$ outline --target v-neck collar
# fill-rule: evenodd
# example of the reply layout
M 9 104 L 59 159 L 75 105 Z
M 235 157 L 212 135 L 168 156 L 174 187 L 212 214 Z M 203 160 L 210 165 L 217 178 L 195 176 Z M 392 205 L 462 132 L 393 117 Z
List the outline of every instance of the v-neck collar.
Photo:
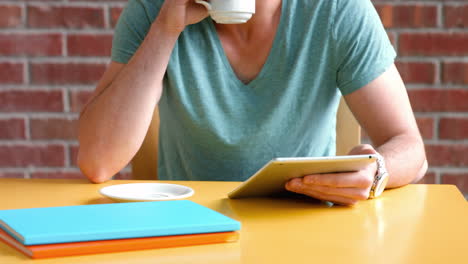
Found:
M 260 71 L 254 79 L 247 83 L 245 83 L 239 79 L 231 65 L 229 61 L 225 52 L 213 21 L 212 19 L 207 19 L 210 29 L 214 35 L 216 48 L 218 51 L 225 67 L 232 79 L 237 85 L 241 86 L 250 87 L 254 87 L 257 82 L 262 79 L 264 75 L 268 72 L 274 62 L 273 61 L 277 53 L 276 51 L 284 34 L 284 24 L 286 11 L 285 10 L 287 5 L 286 2 L 288 0 L 282 0 L 281 7 L 281 12 L 279 24 L 277 29 L 275 35 L 272 45 L 266 60 Z

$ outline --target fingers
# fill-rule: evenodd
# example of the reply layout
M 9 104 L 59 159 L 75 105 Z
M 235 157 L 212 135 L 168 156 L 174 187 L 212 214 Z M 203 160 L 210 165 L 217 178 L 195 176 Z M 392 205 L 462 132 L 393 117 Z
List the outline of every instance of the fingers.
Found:
M 344 173 L 336 173 L 320 174 L 308 175 L 303 177 L 303 183 L 307 185 L 329 186 L 339 188 L 368 188 L 372 185 L 374 178 L 372 172 L 372 168 L 367 169 L 356 172 Z
M 336 188 L 325 186 L 305 186 L 305 190 L 310 190 L 324 194 L 349 198 L 358 201 L 363 200 L 367 200 L 369 197 L 370 188 Z
M 291 181 L 286 184 L 286 189 L 290 191 L 306 195 L 324 201 L 329 201 L 337 204 L 344 205 L 352 205 L 357 204 L 358 200 L 342 196 L 323 193 L 313 189 L 309 188 L 305 188 L 304 185 L 298 184 L 296 183 L 296 179 Z
M 370 189 L 373 183 L 377 167 L 376 163 L 372 163 L 357 172 L 320 174 L 310 175 L 290 180 L 286 185 L 286 189 L 290 191 L 307 195 L 321 200 L 330 201 L 338 204 L 347 205 L 353 205 L 359 201 L 368 199 Z M 378 152 L 370 145 L 364 144 L 354 147 L 349 153 L 350 155 L 369 154 L 375 154 Z
M 302 178 L 297 178 L 290 181 L 286 184 L 286 189 L 290 191 L 303 194 L 322 200 L 331 201 L 335 203 L 350 205 L 354 204 L 359 201 L 368 199 L 369 195 L 369 188 L 337 188 L 325 186 L 317 186 L 304 184 Z
M 358 201 L 356 200 L 344 197 L 331 195 L 322 194 L 322 193 L 310 190 L 306 193 L 303 194 L 305 194 L 312 197 L 319 199 L 319 200 L 332 202 L 335 204 L 350 206 L 355 205 Z
M 193 2 L 191 3 L 190 3 L 188 7 L 192 12 L 196 12 L 203 13 L 207 15 L 208 15 L 208 11 L 206 7 L 200 4 Z

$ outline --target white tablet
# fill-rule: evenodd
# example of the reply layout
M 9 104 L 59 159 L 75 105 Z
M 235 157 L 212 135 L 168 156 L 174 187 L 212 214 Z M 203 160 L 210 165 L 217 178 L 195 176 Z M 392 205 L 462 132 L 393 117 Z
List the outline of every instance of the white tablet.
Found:
M 239 198 L 261 196 L 267 196 L 285 191 L 285 183 L 293 178 L 306 176 L 312 174 L 319 174 L 339 172 L 348 172 L 359 171 L 371 163 L 376 161 L 377 155 L 350 155 L 346 156 L 312 157 L 286 158 L 277 158 L 272 160 L 259 170 L 252 176 L 227 195 L 230 198 Z

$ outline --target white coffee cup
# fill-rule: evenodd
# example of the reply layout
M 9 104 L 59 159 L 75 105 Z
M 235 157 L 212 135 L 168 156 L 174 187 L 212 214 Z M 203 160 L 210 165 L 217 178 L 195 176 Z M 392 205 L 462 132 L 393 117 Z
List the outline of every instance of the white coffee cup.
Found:
M 201 4 L 206 7 L 212 19 L 221 24 L 235 24 L 244 23 L 248 21 L 252 16 L 255 12 L 255 0 L 212 0 L 208 1 L 204 0 L 195 0 L 196 3 Z

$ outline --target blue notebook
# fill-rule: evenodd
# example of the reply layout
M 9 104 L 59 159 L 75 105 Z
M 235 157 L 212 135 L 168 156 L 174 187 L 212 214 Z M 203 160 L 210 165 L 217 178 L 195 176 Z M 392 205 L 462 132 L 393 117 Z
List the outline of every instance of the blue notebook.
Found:
M 52 244 L 57 243 L 102 240 L 162 236 L 192 234 L 222 232 L 240 230 L 239 222 L 201 205 L 187 200 L 143 202 L 87 205 L 58 207 L 0 210 L 0 227 L 25 245 Z

